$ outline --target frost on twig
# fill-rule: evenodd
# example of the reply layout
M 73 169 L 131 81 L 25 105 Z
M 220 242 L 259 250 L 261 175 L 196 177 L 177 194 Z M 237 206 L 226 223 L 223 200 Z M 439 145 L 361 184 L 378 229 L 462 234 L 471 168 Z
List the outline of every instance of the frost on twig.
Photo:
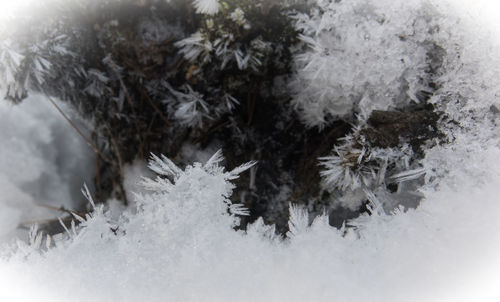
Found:
M 319 158 L 323 170 L 320 172 L 323 186 L 326 190 L 340 195 L 337 202 L 348 208 L 355 209 L 361 205 L 365 200 L 380 200 L 380 205 L 388 212 L 399 205 L 397 198 L 404 198 L 405 184 L 414 181 L 421 182 L 426 170 L 420 166 L 411 147 L 404 143 L 396 147 L 373 147 L 362 134 L 361 127 L 355 127 L 352 133 L 343 138 L 340 144 L 335 145 L 331 155 Z M 414 186 L 406 186 L 407 190 L 415 190 Z

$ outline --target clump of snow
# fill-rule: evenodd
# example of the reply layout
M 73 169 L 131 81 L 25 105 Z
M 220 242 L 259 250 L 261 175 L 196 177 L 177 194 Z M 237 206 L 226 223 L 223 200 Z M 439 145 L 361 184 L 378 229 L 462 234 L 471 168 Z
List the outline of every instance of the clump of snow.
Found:
M 0 241 L 10 239 L 15 235 L 25 237 L 22 231 L 16 230 L 21 223 L 30 223 L 37 220 L 56 218 L 58 213 L 43 206 L 49 206 L 73 208 L 79 205 L 81 198 L 78 193 L 80 185 L 85 181 L 89 181 L 93 170 L 92 157 L 88 148 L 81 139 L 52 106 L 49 101 L 40 96 L 32 96 L 21 104 L 15 106 L 5 101 L 0 102 L 0 139 L 2 143 L 0 150 L 0 187 L 2 191 L 0 195 Z M 83 171 L 78 174 L 74 171 Z

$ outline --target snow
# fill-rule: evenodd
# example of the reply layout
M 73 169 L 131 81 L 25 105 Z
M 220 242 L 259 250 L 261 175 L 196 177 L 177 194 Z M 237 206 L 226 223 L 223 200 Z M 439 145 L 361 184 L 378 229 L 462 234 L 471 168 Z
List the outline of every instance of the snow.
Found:
M 182 169 L 164 157 L 153 157 L 148 167 L 163 177 L 143 180 L 144 188 L 135 196 L 137 209 L 123 210 L 122 216 L 97 205 L 81 225 L 50 239 L 40 234 L 31 236 L 31 245 L 22 242 L 0 249 L 0 301 L 370 301 L 498 301 L 500 297 L 500 235 L 500 160 L 499 114 L 489 108 L 499 104 L 499 64 L 494 54 L 498 53 L 488 34 L 469 24 L 473 20 L 465 15 L 455 35 L 448 40 L 449 45 L 458 45 L 459 61 L 455 55 L 448 56 L 440 81 L 441 85 L 431 101 L 461 124 L 461 128 L 445 123 L 441 125 L 451 139 L 449 144 L 439 144 L 427 151 L 421 163 L 426 172 L 426 184 L 421 190 L 423 198 L 417 209 L 398 208 L 388 214 L 382 210 L 377 198 L 370 195 L 371 212 L 349 222 L 340 230 L 329 226 L 327 216 L 316 217 L 309 227 L 310 218 L 304 210 L 291 205 L 290 230 L 286 239 L 275 235 L 273 228 L 258 220 L 244 232 L 233 229 L 244 209 L 231 203 L 232 181 L 252 165 L 248 164 L 229 172 L 223 171 L 221 154 L 217 152 L 203 164 L 195 164 Z M 45 114 L 50 107 L 34 106 L 27 102 L 15 107 L 0 103 L 0 135 L 4 144 L 0 150 L 0 220 L 10 230 L 19 220 L 21 204 L 31 205 L 35 199 L 26 184 L 39 183 L 43 193 L 57 200 L 70 195 L 59 190 L 74 182 L 62 177 L 57 168 L 55 154 L 64 150 L 68 165 L 85 162 L 80 156 L 84 148 L 74 144 L 58 144 L 54 133 L 63 126 Z M 128 168 L 126 182 L 129 190 L 136 190 L 134 179 L 141 173 L 140 162 Z M 376 92 L 391 87 L 394 79 L 378 78 Z M 205 161 L 206 156 L 186 146 L 183 151 Z M 397 20 L 405 20 L 412 12 L 405 10 Z M 345 113 L 345 103 L 338 107 Z M 318 89 L 328 86 L 322 81 Z M 347 17 L 353 8 L 347 7 Z
M 134 200 L 135 200 L 134 194 L 139 193 L 144 193 L 145 191 L 143 187 L 140 182 L 141 177 L 153 177 L 154 173 L 149 169 L 144 161 L 140 160 L 136 160 L 131 164 L 125 164 L 123 169 L 123 173 L 124 177 L 123 184 L 125 192 L 127 195 L 127 200 L 130 204 L 130 208 L 135 208 Z M 120 201 L 114 200 L 114 206 L 122 212 L 124 207 Z
M 27 237 L 24 231 L 16 230 L 18 224 L 37 220 L 55 218 L 60 213 L 41 207 L 44 205 L 60 207 L 74 208 L 79 205 L 82 196 L 77 193 L 84 181 L 90 182 L 92 173 L 93 159 L 88 148 L 75 133 L 74 131 L 47 100 L 40 96 L 32 96 L 20 105 L 14 106 L 6 101 L 0 102 L 0 139 L 2 143 L 0 150 L 0 187 L 3 191 L 0 195 L 0 242 L 11 239 L 15 236 Z M 80 171 L 78 175 L 74 173 Z
M 48 301 L 104 301 L 115 300 L 138 301 L 215 301 L 242 301 L 259 300 L 302 301 L 306 299 L 317 301 L 469 301 L 461 298 L 472 297 L 474 301 L 492 301 L 488 295 L 499 294 L 496 284 L 499 280 L 500 263 L 496 256 L 500 246 L 497 230 L 500 226 L 498 195 L 500 191 L 500 165 L 497 160 L 500 153 L 497 141 L 483 144 L 481 153 L 474 150 L 478 161 L 461 167 L 460 174 L 482 169 L 485 175 L 476 182 L 456 183 L 453 177 L 441 180 L 439 189 L 426 188 L 426 197 L 419 208 L 389 215 L 374 211 L 372 216 L 365 215 L 349 223 L 356 228 L 338 230 L 329 226 L 327 217 L 317 217 L 310 228 L 306 212 L 294 207 L 290 223 L 292 227 L 287 240 L 275 237 L 271 227 L 262 225 L 261 220 L 251 225 L 247 233 L 235 232 L 232 228 L 238 217 L 226 213 L 231 186 L 228 182 L 236 174 L 222 171 L 215 159 L 204 166 L 195 165 L 182 170 L 163 160 L 156 159 L 152 165 L 159 172 L 173 176 L 173 183 L 160 181 L 152 193 L 138 197 L 139 207 L 137 214 L 125 214 L 119 221 L 112 221 L 98 208 L 79 230 L 68 239 L 55 239 L 57 246 L 41 253 L 23 244 L 10 259 L 1 262 L 2 270 L 10 277 L 0 283 L 0 295 L 8 301 L 16 284 L 21 282 L 41 295 Z M 449 155 L 456 152 L 456 146 L 452 145 L 441 151 Z M 110 228 L 118 230 L 116 236 Z

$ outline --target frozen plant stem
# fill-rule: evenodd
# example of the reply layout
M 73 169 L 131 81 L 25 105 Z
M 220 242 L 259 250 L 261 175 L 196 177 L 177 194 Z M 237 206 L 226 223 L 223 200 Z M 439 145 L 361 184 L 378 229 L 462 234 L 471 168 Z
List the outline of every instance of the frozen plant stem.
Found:
M 51 103 L 64 118 L 79 135 L 93 150 L 94 152 L 100 156 L 103 160 L 111 165 L 115 168 L 118 169 L 118 167 L 105 155 L 89 140 L 73 122 L 62 110 L 51 98 L 47 96 L 47 98 Z
M 131 109 L 134 121 L 134 123 L 137 133 L 137 137 L 139 141 L 139 154 L 141 159 L 144 159 L 143 143 L 142 140 L 140 133 L 141 133 L 140 129 L 137 123 L 138 120 L 136 112 L 130 95 L 124 83 L 122 78 L 116 69 L 112 68 L 112 69 L 115 73 L 119 81 L 121 86 L 125 93 L 126 99 L 128 102 Z

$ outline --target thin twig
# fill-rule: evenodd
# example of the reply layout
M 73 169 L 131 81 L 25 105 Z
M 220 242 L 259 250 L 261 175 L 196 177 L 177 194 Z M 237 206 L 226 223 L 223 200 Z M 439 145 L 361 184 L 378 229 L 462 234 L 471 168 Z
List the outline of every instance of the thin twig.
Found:
M 247 108 L 248 114 L 247 125 L 250 126 L 252 122 L 255 108 L 255 98 L 253 93 L 249 91 L 248 96 Z
M 63 206 L 60 206 L 60 207 L 44 204 L 39 203 L 35 203 L 36 206 L 42 207 L 54 210 L 72 215 L 75 214 L 79 216 L 83 216 L 86 214 L 84 213 L 67 209 Z
M 253 118 L 255 111 L 256 100 L 257 96 L 256 91 L 258 91 L 261 85 L 260 81 L 252 83 L 251 82 L 251 86 L 248 92 L 247 103 L 248 116 L 247 125 L 249 126 L 252 124 Z
M 100 156 L 104 161 L 115 167 L 117 166 L 105 155 L 90 141 L 90 139 L 85 136 L 81 131 L 74 123 L 63 111 L 51 98 L 47 96 L 47 98 L 58 111 L 72 127 L 87 144 L 92 148 L 94 152 Z
M 118 167 L 116 167 L 118 172 L 119 172 L 120 176 L 122 176 L 123 166 L 124 165 L 120 151 L 119 147 L 114 138 L 115 137 L 110 125 L 105 121 L 103 121 L 103 123 L 105 127 L 108 130 L 109 134 L 109 140 L 110 140 L 113 147 L 116 151 L 116 156 L 118 160 Z
M 50 219 L 34 220 L 30 221 L 26 221 L 19 223 L 18 227 L 25 227 L 31 225 L 37 224 L 39 225 L 51 223 L 59 221 L 58 220 L 58 218 L 48 218 Z M 60 219 L 63 221 L 69 221 L 73 220 L 73 217 L 69 216 L 68 217 L 64 217 Z
M 227 120 L 215 126 L 205 133 L 196 139 L 195 139 L 193 143 L 195 144 L 200 142 L 203 138 L 217 131 L 230 123 L 230 120 Z
M 102 191 L 101 176 L 99 161 L 99 156 L 95 156 L 95 163 L 96 175 L 95 179 L 96 187 L 96 193 L 101 199 L 102 195 Z M 95 132 L 93 132 L 93 136 L 95 143 L 95 145 L 98 145 L 98 140 L 97 136 Z
M 125 93 L 125 95 L 131 109 L 133 115 L 134 123 L 137 133 L 138 141 L 139 139 L 139 152 L 141 159 L 144 159 L 145 157 L 143 148 L 143 144 L 141 136 L 141 132 L 138 123 L 138 119 L 133 102 L 128 90 L 125 85 L 121 76 L 118 71 L 113 68 L 111 68 L 115 73 Z
M 118 159 L 119 164 L 119 168 L 118 173 L 120 178 L 118 183 L 119 187 L 122 192 L 124 205 L 128 205 L 128 202 L 126 194 L 124 193 L 125 191 L 123 187 L 123 181 L 124 177 L 123 172 L 123 168 L 124 164 L 122 158 L 119 147 L 114 138 L 114 133 L 111 128 L 107 122 L 103 122 L 108 131 L 110 135 L 110 139 L 111 143 L 116 151 L 116 155 Z M 112 177 L 113 186 L 114 188 L 116 184 L 113 178 Z
M 148 126 L 146 133 L 149 134 L 150 134 L 151 130 L 153 125 L 156 120 L 157 113 L 154 113 L 152 118 Z
M 139 86 L 139 88 L 141 92 L 145 97 L 148 102 L 152 107 L 159 115 L 161 119 L 165 122 L 166 125 L 170 124 L 169 123 L 168 119 L 164 116 L 160 109 L 155 105 L 147 93 L 142 86 Z

